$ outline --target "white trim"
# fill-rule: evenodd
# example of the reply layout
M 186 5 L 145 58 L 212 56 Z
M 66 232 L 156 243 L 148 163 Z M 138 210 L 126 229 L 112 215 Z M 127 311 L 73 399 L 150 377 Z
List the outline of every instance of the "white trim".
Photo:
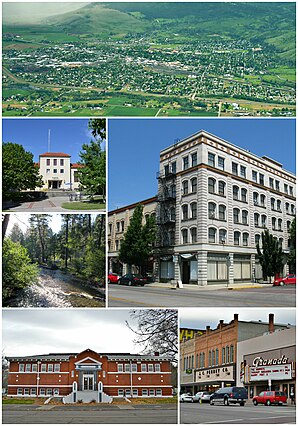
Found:
M 173 386 L 169 385 L 132 385 L 132 388 L 173 388 Z M 104 386 L 104 389 L 109 388 L 126 388 L 130 386 L 129 384 L 123 384 L 119 385 L 108 385 Z
M 82 360 L 78 361 L 74 363 L 75 365 L 80 364 L 87 360 L 90 360 L 94 362 L 95 364 L 102 365 L 102 363 L 98 361 L 97 361 L 94 359 L 90 357 L 87 357 Z
M 8 385 L 8 389 L 10 387 L 20 387 L 18 388 L 25 387 L 23 388 L 30 387 L 35 387 L 44 388 L 51 387 L 55 388 L 62 387 L 72 387 L 72 385 L 54 385 L 44 384 L 34 385 L 30 385 L 26 384 L 28 385 Z
M 35 372 L 29 371 L 31 372 L 9 372 L 9 374 L 70 374 L 70 372 L 62 371 L 43 371 Z
M 155 371 L 151 372 L 140 371 L 134 372 L 135 371 L 131 372 L 133 374 L 143 375 L 144 374 L 155 374 L 153 375 L 160 374 L 160 375 L 167 374 L 172 374 L 172 372 L 166 372 L 162 371 L 156 372 Z M 126 371 L 121 372 L 115 371 L 117 372 L 107 372 L 107 374 L 129 374 L 131 373 L 129 372 L 124 372 Z

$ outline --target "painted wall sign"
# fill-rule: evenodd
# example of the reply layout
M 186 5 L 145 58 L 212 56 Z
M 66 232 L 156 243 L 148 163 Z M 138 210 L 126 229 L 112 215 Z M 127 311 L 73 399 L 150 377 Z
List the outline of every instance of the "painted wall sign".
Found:
M 201 371 L 196 371 L 195 377 L 195 381 L 198 382 L 207 382 L 222 381 L 226 380 L 233 381 L 234 379 L 234 367 L 232 366 L 228 366 L 224 367 L 220 367 Z

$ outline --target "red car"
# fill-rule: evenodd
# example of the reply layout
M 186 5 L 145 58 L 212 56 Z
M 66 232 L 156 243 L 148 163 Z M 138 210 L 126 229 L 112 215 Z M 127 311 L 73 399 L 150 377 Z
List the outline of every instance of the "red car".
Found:
M 268 406 L 272 404 L 274 404 L 281 405 L 286 403 L 287 401 L 287 397 L 285 393 L 280 391 L 263 391 L 265 392 L 261 392 L 258 396 L 253 397 L 253 403 L 255 406 L 259 404 L 263 404 Z
M 120 276 L 115 273 L 109 273 L 108 276 L 108 283 L 118 283 L 118 281 L 120 277 Z
M 282 285 L 292 284 L 296 285 L 296 276 L 294 274 L 290 274 L 283 278 L 279 278 L 275 279 L 273 285 L 276 286 L 284 286 Z

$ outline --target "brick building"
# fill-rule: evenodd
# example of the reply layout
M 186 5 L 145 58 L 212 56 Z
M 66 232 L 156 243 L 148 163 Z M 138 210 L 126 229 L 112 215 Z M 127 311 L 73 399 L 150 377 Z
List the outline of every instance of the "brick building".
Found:
M 80 400 L 87 402 L 94 400 L 98 402 L 109 402 L 115 397 L 172 397 L 171 373 L 171 361 L 157 354 L 153 355 L 138 355 L 126 353 L 100 354 L 92 350 L 88 349 L 80 353 L 54 354 L 18 357 L 6 357 L 9 362 L 8 396 L 28 397 L 29 396 L 40 397 L 63 396 L 66 403 L 76 402 Z
M 195 334 L 193 339 L 183 340 L 180 344 L 180 376 L 181 392 L 185 391 L 194 393 L 205 390 L 214 392 L 221 387 L 236 385 L 237 372 L 240 367 L 237 363 L 237 344 L 257 336 L 263 336 L 264 333 L 270 333 L 274 331 L 274 315 L 269 313 L 269 322 L 265 323 L 260 321 L 239 321 L 238 314 L 234 314 L 234 318 L 231 322 L 227 324 L 220 320 L 217 328 L 213 330 L 208 325 L 203 333 Z M 291 328 L 287 325 L 278 325 L 278 329 L 286 329 Z

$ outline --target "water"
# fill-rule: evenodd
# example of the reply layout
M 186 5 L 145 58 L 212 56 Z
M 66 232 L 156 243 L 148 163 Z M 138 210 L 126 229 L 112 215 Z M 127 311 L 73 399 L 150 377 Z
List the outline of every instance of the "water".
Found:
M 9 303 L 9 307 L 57 307 L 61 308 L 76 307 L 104 307 L 105 303 L 101 291 L 93 288 L 88 287 L 82 282 L 78 282 L 71 277 L 58 270 L 51 270 L 43 268 L 40 268 L 40 272 L 38 282 L 29 286 L 25 289 L 19 291 L 18 295 Z

